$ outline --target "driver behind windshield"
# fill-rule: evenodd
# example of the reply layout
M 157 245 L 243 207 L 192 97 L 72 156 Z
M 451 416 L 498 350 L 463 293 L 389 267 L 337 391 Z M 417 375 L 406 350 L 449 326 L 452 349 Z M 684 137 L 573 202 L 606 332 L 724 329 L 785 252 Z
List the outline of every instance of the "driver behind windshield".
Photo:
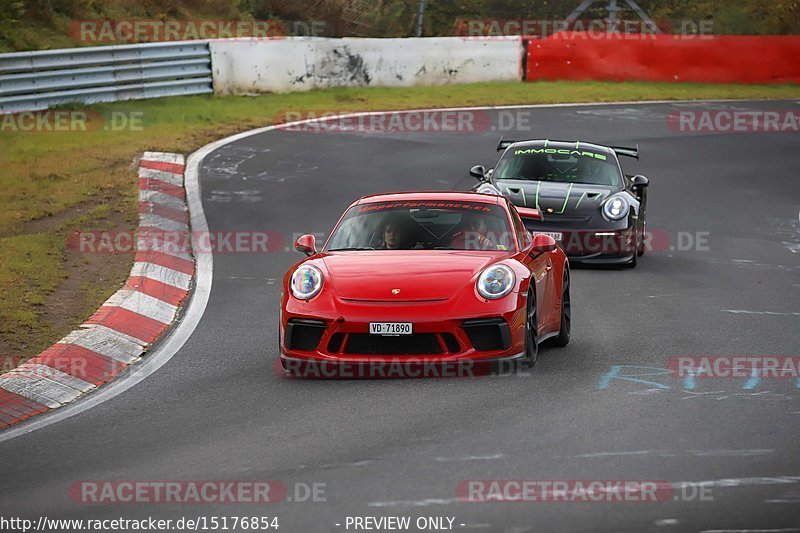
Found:
M 388 216 L 384 222 L 381 234 L 381 243 L 378 249 L 395 250 L 408 249 L 412 249 L 412 243 L 410 237 L 411 232 L 409 226 L 409 222 L 408 218 L 399 213 Z

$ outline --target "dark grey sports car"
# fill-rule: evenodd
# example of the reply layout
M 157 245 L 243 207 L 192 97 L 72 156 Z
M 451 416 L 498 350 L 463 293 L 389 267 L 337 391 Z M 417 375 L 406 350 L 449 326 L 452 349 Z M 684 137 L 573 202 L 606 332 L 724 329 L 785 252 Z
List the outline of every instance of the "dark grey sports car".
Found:
M 547 233 L 554 237 L 567 254 L 572 263 L 599 263 L 618 264 L 634 267 L 646 248 L 646 207 L 648 179 L 643 175 L 630 176 L 623 173 L 617 156 L 638 157 L 638 148 L 612 147 L 576 141 L 531 140 L 513 141 L 501 139 L 496 149 L 503 152 L 494 168 L 487 171 L 482 165 L 473 166 L 469 173 L 481 182 L 472 190 L 507 196 L 515 205 L 541 210 L 542 220 L 526 219 L 525 224 L 532 232 Z

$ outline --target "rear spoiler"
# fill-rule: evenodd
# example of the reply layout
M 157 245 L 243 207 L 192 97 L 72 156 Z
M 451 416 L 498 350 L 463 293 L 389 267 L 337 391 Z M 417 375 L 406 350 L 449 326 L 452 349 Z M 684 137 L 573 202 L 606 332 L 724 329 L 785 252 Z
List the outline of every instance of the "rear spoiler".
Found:
M 532 208 L 525 207 L 515 206 L 518 213 L 522 219 L 529 219 L 541 221 L 543 218 L 540 210 Z
M 519 141 L 504 139 L 500 136 L 496 150 L 499 152 L 504 150 L 513 144 Z
M 624 156 L 639 159 L 639 147 L 638 144 L 634 147 L 611 146 L 607 147 L 611 149 L 619 156 Z M 501 137 L 498 142 L 496 149 L 498 152 L 506 149 L 513 144 L 517 142 L 522 142 L 516 140 L 504 139 Z M 556 141 L 559 142 L 575 142 L 573 141 Z
M 638 160 L 639 158 L 639 148 L 638 143 L 635 147 L 631 148 L 632 147 L 610 146 L 610 147 L 616 154 L 620 156 L 624 156 L 634 158 Z

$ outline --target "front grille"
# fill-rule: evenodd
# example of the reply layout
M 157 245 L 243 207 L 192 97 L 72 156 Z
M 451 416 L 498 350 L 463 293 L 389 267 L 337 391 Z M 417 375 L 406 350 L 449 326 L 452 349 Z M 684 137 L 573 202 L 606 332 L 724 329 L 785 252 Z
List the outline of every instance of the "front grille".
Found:
M 325 323 L 319 320 L 303 319 L 290 319 L 287 324 L 285 332 L 285 344 L 288 350 L 313 351 L 317 349 L 326 327 Z
M 435 333 L 421 333 L 409 335 L 385 336 L 352 333 L 348 335 L 344 350 L 344 354 L 361 355 L 434 355 L 443 353 Z
M 478 351 L 486 351 L 505 350 L 509 348 L 511 344 L 510 331 L 509 327 L 505 320 L 501 318 L 491 318 L 487 319 L 474 319 L 466 321 L 461 325 L 474 348 Z

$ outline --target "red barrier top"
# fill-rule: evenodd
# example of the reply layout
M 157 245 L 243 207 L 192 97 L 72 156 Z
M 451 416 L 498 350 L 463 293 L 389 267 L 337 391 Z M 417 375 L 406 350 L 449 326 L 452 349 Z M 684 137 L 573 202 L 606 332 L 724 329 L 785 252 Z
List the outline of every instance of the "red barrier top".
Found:
M 620 81 L 632 80 L 728 83 L 800 83 L 800 36 L 715 36 L 573 32 L 562 32 L 553 36 L 528 43 L 526 79 L 530 81 L 546 79 Z

